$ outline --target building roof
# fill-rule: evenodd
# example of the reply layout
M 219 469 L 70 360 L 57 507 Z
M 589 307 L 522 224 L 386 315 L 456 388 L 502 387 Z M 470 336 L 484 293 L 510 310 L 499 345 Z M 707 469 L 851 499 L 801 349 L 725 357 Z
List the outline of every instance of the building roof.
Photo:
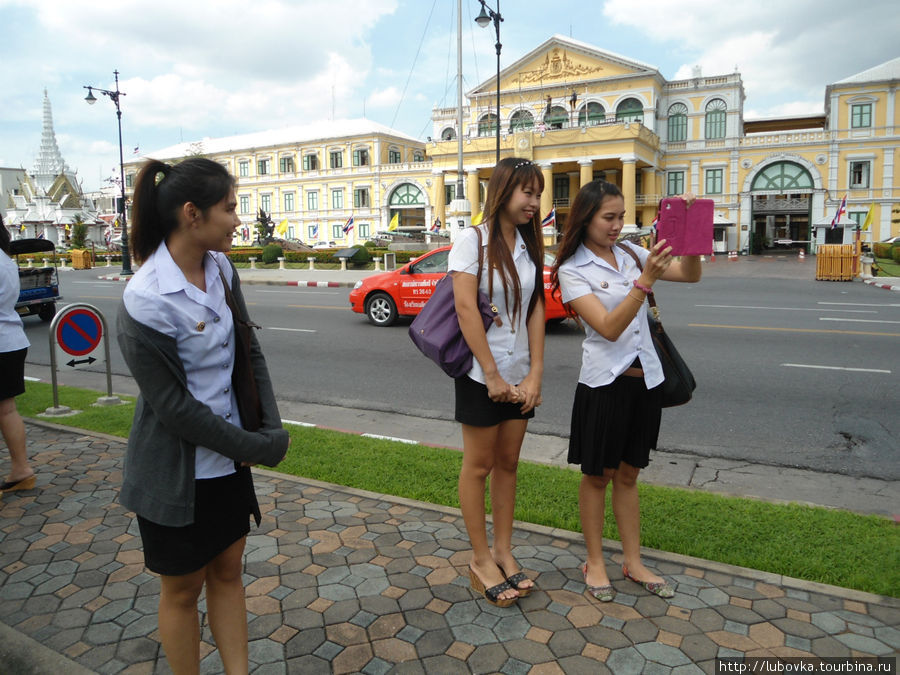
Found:
M 836 82 L 833 84 L 856 84 L 870 82 L 895 80 L 900 79 L 900 57 L 893 59 Z
M 191 154 L 214 154 L 291 144 L 305 143 L 350 137 L 369 136 L 375 134 L 383 134 L 402 140 L 421 143 L 418 139 L 376 122 L 365 119 L 351 119 L 349 120 L 331 120 L 250 133 L 216 138 L 206 137 L 200 140 L 181 143 L 158 150 L 146 153 L 145 156 L 160 160 L 180 158 Z

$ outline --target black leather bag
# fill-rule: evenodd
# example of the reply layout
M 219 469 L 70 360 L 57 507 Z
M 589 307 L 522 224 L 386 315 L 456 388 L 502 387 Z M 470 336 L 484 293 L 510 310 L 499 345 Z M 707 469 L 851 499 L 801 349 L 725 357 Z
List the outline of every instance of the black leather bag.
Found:
M 259 393 L 250 358 L 252 330 L 262 328 L 239 313 L 232 291 L 220 267 L 220 275 L 225 291 L 226 303 L 232 314 L 234 326 L 235 352 L 232 376 L 232 386 L 235 393 L 243 428 L 248 431 L 258 431 L 261 426 L 262 411 Z
M 659 312 L 654 295 L 650 294 L 648 298 L 651 314 L 648 318 L 651 336 L 664 373 L 664 380 L 662 384 L 661 399 L 661 407 L 672 407 L 682 405 L 690 401 L 693 392 L 696 388 L 696 382 L 692 373 L 684 360 L 680 355 L 669 336 L 665 331 L 659 317 Z M 627 246 L 619 244 L 620 248 L 627 252 L 635 261 L 638 267 L 642 271 L 642 265 L 637 255 Z

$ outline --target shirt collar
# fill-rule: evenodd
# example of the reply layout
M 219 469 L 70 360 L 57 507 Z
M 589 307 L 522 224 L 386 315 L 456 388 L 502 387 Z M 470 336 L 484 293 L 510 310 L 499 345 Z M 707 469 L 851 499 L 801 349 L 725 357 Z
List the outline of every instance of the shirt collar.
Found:
M 610 270 L 617 273 L 621 273 L 624 253 L 620 251 L 618 246 L 613 246 L 613 252 L 619 269 L 617 270 L 606 261 L 596 255 L 582 243 L 576 251 L 574 255 L 574 261 L 575 265 L 580 267 L 592 263 Z
M 204 269 L 207 292 L 206 294 L 188 281 L 181 269 L 175 262 L 164 240 L 153 254 L 157 272 L 157 280 L 161 294 L 169 294 L 183 291 L 195 300 L 205 304 L 205 298 L 214 284 L 218 283 L 218 266 L 210 256 L 204 256 Z

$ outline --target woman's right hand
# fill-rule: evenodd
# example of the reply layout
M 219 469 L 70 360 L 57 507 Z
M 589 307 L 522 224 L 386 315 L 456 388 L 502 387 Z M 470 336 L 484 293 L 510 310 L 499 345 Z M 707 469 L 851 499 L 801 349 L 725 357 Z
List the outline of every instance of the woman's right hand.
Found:
M 514 388 L 501 377 L 498 372 L 493 374 L 485 374 L 485 383 L 488 390 L 488 395 L 491 400 L 495 402 L 510 402 L 515 400 L 515 395 Z

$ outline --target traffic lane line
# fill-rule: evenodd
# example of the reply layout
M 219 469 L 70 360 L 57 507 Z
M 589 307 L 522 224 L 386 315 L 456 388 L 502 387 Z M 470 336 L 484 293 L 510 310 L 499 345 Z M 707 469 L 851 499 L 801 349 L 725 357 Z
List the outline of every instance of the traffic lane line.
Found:
M 893 333 L 862 331 L 857 331 L 830 329 L 779 328 L 775 327 L 731 325 L 690 323 L 689 322 L 688 327 L 710 328 L 744 330 L 809 333 L 835 334 L 877 336 L 900 337 L 900 333 Z
M 720 305 L 711 304 L 698 304 L 694 307 L 717 308 L 740 309 L 765 310 L 796 311 L 833 312 L 861 313 L 876 314 L 879 312 L 873 310 L 847 310 L 808 308 L 782 307 L 748 306 Z
M 345 307 L 316 305 L 303 305 L 289 304 L 284 307 L 306 309 L 316 309 L 337 310 L 345 312 L 348 311 L 352 311 L 349 307 Z
M 900 321 L 887 320 L 867 319 L 844 318 L 830 317 L 819 317 L 819 321 L 832 321 L 847 322 L 870 323 L 893 324 L 900 324 Z
M 891 374 L 891 370 L 862 368 L 849 367 L 831 366 L 807 364 L 782 363 L 781 366 L 786 367 L 802 368 L 817 369 L 832 370 L 856 372 Z
M 260 289 L 253 291 L 258 293 L 279 294 L 285 294 L 292 295 L 301 294 L 320 295 L 318 296 L 327 295 L 343 295 L 342 293 L 332 292 L 311 291 L 293 290 L 270 290 Z
M 268 330 L 285 331 L 294 332 L 315 333 L 319 331 L 310 329 L 303 329 L 282 327 L 264 326 Z
M 823 305 L 847 305 L 861 307 L 895 308 L 900 307 L 900 303 L 889 303 L 885 304 L 881 303 L 868 303 L 846 302 L 838 302 L 820 301 L 816 304 Z

